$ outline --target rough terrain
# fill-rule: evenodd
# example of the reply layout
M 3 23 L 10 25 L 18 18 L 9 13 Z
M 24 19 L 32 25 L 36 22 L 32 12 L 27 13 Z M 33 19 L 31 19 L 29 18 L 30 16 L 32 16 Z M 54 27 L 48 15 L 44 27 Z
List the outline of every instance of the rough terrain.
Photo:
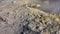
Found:
M 55 12 L 55 9 L 53 9 L 54 7 L 53 8 L 51 7 L 52 6 L 52 4 L 50 4 L 50 2 L 48 0 L 47 1 L 46 0 L 45 1 L 42 1 L 42 0 L 14 0 L 8 3 L 8 4 L 5 3 L 4 5 L 0 6 L 0 34 L 60 34 L 60 14 L 59 13 L 60 13 L 60 11 L 59 10 L 57 11 L 57 7 Z M 51 5 L 51 6 L 49 7 L 49 5 Z M 54 10 L 51 10 L 51 8 Z M 45 6 L 44 4 L 46 4 Z M 46 2 L 47 2 L 47 5 Z M 47 6 L 47 9 L 46 6 Z M 1 4 L 0 5 L 1 5 Z M 49 4 L 49 5 L 48 4 Z M 51 7 L 51 8 L 50 7 Z M 45 9 L 44 9 L 45 8 Z

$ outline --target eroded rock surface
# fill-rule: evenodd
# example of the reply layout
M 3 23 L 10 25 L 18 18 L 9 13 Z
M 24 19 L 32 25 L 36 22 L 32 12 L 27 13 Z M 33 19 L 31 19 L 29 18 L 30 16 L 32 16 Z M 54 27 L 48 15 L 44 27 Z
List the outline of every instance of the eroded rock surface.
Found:
M 42 10 L 41 7 L 44 3 L 40 2 L 42 3 L 38 2 L 39 0 L 38 1 L 34 0 L 15 0 L 13 1 L 9 4 L 8 5 L 1 8 L 0 6 L 0 34 L 59 34 L 60 30 L 60 16 L 58 14 L 48 13 L 50 12 L 45 12 L 45 10 Z

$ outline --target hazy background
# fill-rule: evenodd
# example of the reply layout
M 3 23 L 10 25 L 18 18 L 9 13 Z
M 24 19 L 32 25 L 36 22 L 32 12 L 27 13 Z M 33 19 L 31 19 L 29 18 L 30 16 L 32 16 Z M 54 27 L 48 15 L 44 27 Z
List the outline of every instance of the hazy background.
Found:
M 42 6 L 41 7 L 42 9 L 48 12 L 53 13 L 59 14 L 60 12 L 60 0 L 38 0 L 38 2 L 41 2 L 45 4 Z

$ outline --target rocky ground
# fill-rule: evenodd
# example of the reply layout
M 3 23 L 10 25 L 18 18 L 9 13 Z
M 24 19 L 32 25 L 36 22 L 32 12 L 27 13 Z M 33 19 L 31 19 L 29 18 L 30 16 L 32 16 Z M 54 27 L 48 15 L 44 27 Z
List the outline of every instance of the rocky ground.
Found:
M 59 14 L 60 13 L 59 10 L 57 10 L 57 6 L 60 6 L 60 5 L 57 5 L 57 6 L 53 7 L 53 4 L 55 2 L 57 3 L 59 0 L 57 1 L 56 0 L 52 4 L 50 4 L 52 0 L 51 1 L 45 0 L 42 1 L 42 0 L 14 0 L 8 3 L 8 4 L 6 3 L 4 5 L 0 6 L 0 34 L 60 34 L 59 32 L 60 32 L 60 15 Z M 56 10 L 54 9 L 53 8 L 56 8 Z M 0 4 L 1 5 L 1 4 Z M 55 4 L 54 5 L 55 5 Z M 52 7 L 51 6 L 52 6 Z M 50 7 L 51 7 L 51 8 Z M 52 9 L 51 8 L 52 8 Z

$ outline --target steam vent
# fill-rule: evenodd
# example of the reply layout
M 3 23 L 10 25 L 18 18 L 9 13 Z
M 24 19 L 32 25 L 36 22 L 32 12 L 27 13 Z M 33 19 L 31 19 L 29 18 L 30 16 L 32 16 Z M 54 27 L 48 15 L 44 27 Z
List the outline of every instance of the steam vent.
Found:
M 60 0 L 0 0 L 0 34 L 60 34 Z

